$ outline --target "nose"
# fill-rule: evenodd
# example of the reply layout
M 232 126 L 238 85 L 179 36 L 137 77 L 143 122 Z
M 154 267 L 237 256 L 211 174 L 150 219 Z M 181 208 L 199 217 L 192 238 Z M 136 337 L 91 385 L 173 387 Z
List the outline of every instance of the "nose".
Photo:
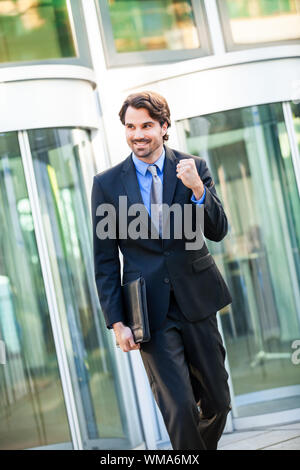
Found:
M 134 140 L 139 140 L 144 139 L 144 134 L 143 129 L 137 129 L 139 128 L 135 129 L 134 136 Z

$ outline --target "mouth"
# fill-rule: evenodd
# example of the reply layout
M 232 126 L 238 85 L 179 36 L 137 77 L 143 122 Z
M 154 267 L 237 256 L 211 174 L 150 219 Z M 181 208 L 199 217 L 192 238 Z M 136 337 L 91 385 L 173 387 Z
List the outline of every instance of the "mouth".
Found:
M 134 142 L 134 145 L 139 147 L 143 147 L 147 145 L 149 143 L 148 141 L 145 141 L 141 142 Z

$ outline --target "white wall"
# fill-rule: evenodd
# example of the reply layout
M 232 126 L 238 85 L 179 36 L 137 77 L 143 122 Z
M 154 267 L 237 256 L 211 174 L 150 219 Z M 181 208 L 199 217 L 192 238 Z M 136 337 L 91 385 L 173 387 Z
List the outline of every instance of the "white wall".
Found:
M 0 131 L 5 132 L 17 130 L 52 127 L 58 127 L 69 126 L 74 127 L 79 126 L 89 128 L 97 128 L 99 125 L 99 118 L 92 83 L 89 77 L 77 76 L 75 72 L 73 78 L 67 75 L 62 77 L 46 77 L 42 78 L 35 68 L 35 66 L 31 66 L 31 78 L 22 79 L 13 75 L 10 80 L 7 76 L 5 81 L 0 82 L 0 104 L 1 108 L 0 119 Z M 39 69 L 43 66 L 36 66 Z

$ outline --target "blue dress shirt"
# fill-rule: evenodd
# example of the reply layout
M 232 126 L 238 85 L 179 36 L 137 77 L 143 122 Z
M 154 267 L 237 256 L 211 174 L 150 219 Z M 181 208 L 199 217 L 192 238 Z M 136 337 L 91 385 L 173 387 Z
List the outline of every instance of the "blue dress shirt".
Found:
M 152 180 L 151 172 L 147 171 L 149 164 L 141 160 L 132 152 L 132 157 L 136 170 L 137 177 L 143 201 L 147 209 L 150 215 L 150 196 Z M 159 159 L 154 163 L 158 166 L 157 173 L 161 180 L 163 185 L 163 170 L 165 158 L 165 150 L 163 147 L 163 151 Z M 206 193 L 206 189 L 204 185 L 204 193 L 198 201 L 193 194 L 191 197 L 191 201 L 197 204 L 204 204 L 205 197 Z

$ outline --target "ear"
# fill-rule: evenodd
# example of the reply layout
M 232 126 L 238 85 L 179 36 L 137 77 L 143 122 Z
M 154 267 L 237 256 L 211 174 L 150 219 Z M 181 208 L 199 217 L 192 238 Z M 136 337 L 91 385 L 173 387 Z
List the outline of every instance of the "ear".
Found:
M 163 134 L 164 135 L 166 134 L 168 129 L 168 124 L 166 120 L 162 126 Z

